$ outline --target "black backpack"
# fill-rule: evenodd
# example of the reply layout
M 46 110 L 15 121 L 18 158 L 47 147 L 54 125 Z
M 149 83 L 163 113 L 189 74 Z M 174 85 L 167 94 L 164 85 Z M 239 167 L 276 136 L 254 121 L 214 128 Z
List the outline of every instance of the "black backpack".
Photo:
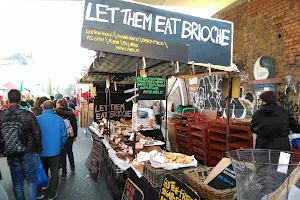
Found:
M 3 122 L 1 126 L 1 151 L 0 153 L 4 156 L 8 157 L 9 156 L 16 156 L 23 155 L 25 152 L 25 128 L 23 123 L 19 115 L 21 113 L 25 111 L 21 109 L 19 109 L 15 111 L 9 111 L 7 108 L 5 111 L 4 109 L 5 116 Z

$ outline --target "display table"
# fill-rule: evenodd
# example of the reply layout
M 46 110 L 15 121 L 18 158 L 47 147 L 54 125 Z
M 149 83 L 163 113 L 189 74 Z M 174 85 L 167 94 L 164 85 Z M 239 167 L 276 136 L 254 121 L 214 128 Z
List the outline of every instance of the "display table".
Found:
M 158 199 L 159 193 L 159 188 L 153 188 L 147 180 L 143 177 L 139 178 L 137 174 L 134 169 L 130 167 L 125 171 L 118 167 L 110 157 L 109 152 L 111 150 L 106 148 L 103 142 L 102 143 L 102 151 L 100 168 L 101 168 L 100 172 L 105 178 L 110 189 L 114 199 L 121 199 L 125 184 L 127 178 L 130 178 L 144 193 L 145 200 L 149 200 Z

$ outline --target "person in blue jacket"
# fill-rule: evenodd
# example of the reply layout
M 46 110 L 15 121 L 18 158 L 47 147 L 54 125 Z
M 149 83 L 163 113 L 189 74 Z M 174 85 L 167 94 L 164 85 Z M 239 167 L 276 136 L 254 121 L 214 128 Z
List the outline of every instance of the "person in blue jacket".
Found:
M 60 154 L 61 150 L 64 146 L 67 141 L 67 132 L 65 123 L 63 119 L 57 115 L 54 114 L 54 104 L 51 100 L 46 100 L 43 105 L 43 111 L 42 115 L 38 116 L 37 119 L 41 128 L 43 149 L 40 155 L 41 160 L 44 166 L 47 175 L 50 168 L 51 173 L 51 177 L 49 183 L 47 191 L 48 199 L 52 200 L 53 199 L 57 198 L 57 192 L 56 192 L 59 180 L 59 166 Z M 41 188 L 38 193 L 38 199 L 43 199 L 44 197 Z

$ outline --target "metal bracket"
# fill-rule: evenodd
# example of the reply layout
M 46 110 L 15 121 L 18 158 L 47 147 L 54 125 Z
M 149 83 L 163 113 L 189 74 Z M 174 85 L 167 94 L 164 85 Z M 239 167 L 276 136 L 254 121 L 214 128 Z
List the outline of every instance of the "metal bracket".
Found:
M 143 65 L 143 69 L 146 69 L 147 65 L 146 67 L 146 61 L 144 55 L 142 58 Z
M 195 74 L 195 70 L 194 61 L 192 61 L 192 65 L 190 67 L 190 72 L 191 74 Z
M 179 73 L 179 61 L 177 59 L 175 69 L 175 73 Z

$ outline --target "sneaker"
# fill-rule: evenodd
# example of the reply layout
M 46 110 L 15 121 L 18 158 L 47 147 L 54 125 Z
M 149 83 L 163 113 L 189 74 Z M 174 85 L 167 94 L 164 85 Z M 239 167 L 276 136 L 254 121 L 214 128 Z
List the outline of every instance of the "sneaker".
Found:
M 54 197 L 48 197 L 48 200 L 53 200 L 57 198 L 57 196 L 58 198 L 57 193 L 55 193 Z
M 61 174 L 60 178 L 63 180 L 67 179 L 66 178 L 66 174 Z
M 44 199 L 45 196 L 43 194 L 38 196 L 37 195 L 37 200 L 41 200 Z

